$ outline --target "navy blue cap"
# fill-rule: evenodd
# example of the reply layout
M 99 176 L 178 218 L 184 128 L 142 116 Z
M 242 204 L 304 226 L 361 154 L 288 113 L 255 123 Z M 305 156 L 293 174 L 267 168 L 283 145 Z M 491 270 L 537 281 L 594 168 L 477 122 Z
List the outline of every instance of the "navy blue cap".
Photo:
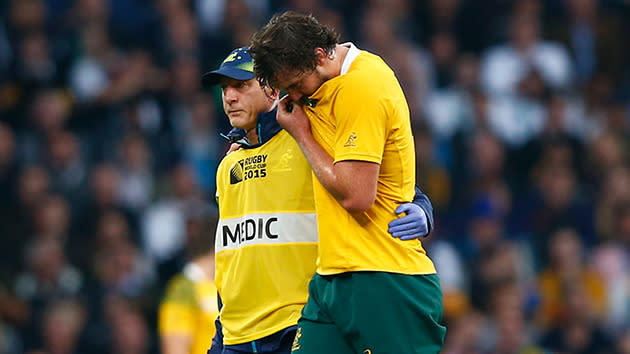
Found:
M 218 84 L 222 76 L 223 76 L 238 80 L 249 80 L 254 78 L 253 68 L 254 64 L 248 47 L 242 47 L 234 50 L 228 55 L 217 70 L 212 71 L 205 73 L 202 77 L 202 86 L 205 88 Z

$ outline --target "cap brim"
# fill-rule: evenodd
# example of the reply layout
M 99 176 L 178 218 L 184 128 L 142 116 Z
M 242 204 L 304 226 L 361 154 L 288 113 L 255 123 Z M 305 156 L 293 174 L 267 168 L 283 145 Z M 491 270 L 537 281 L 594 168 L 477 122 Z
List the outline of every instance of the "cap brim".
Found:
M 217 70 L 211 71 L 204 74 L 201 79 L 203 88 L 207 88 L 218 84 L 222 76 L 238 80 L 249 80 L 254 78 L 254 74 L 252 72 L 233 67 L 229 67 L 227 68 L 221 68 Z

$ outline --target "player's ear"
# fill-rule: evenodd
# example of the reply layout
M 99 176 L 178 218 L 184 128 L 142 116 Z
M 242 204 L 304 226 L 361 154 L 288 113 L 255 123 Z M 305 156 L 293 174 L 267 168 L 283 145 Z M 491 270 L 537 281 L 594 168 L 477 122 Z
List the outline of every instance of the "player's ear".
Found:
M 324 49 L 320 47 L 316 47 L 318 48 L 315 48 L 314 52 L 317 58 L 318 64 L 321 65 L 325 62 L 324 61 L 328 58 L 328 55 Z

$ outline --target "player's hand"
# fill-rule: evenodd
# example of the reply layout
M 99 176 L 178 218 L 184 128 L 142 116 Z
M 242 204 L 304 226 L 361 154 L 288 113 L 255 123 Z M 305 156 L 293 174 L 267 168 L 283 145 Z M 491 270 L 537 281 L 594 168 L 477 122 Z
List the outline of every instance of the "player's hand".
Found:
M 233 152 L 237 150 L 241 147 L 241 145 L 236 143 L 232 143 L 230 146 L 229 150 L 226 152 L 226 156 Z
M 310 123 L 301 105 L 292 101 L 287 95 L 278 103 L 277 117 L 276 117 L 279 124 L 297 140 L 300 137 L 311 133 Z
M 388 230 L 391 235 L 396 238 L 400 238 L 402 240 L 411 240 L 426 236 L 428 233 L 428 223 L 426 215 L 423 209 L 418 205 L 411 203 L 404 203 L 396 209 L 395 213 L 399 215 L 404 213 L 407 214 L 390 222 L 388 226 Z

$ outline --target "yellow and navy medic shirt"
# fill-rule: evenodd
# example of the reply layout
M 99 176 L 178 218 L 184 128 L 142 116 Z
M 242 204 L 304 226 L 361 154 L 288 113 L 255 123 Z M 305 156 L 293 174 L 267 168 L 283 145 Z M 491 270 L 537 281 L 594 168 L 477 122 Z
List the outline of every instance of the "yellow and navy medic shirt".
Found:
M 309 99 L 317 104 L 304 106 L 310 121 L 314 138 L 336 162 L 350 160 L 366 161 L 380 164 L 376 201 L 365 213 L 349 214 L 328 191 L 314 177 L 314 190 L 317 210 L 320 245 L 317 272 L 323 275 L 354 271 L 382 271 L 406 274 L 434 274 L 436 269 L 418 240 L 406 241 L 391 237 L 388 231 L 388 222 L 396 218 L 395 209 L 402 203 L 410 201 L 414 198 L 415 172 L 415 154 L 408 107 L 404 94 L 393 72 L 380 57 L 358 49 L 348 42 L 350 48 L 342 66 L 340 75 L 325 82 Z
M 205 354 L 211 345 L 215 330 L 214 322 L 219 312 L 217 304 L 217 290 L 213 281 L 206 276 L 202 269 L 194 263 L 189 263 L 182 273 L 177 275 L 170 280 L 158 311 L 158 331 L 161 336 L 171 335 L 192 337 L 190 354 Z
M 317 231 L 311 170 L 298 145 L 285 130 L 281 130 L 264 144 L 254 148 L 240 149 L 227 155 L 219 165 L 217 175 L 217 193 L 220 216 L 215 245 L 216 283 L 223 305 L 220 315 L 225 345 L 239 344 L 262 338 L 296 324 L 307 298 L 308 282 L 315 272 L 315 263 L 317 255 Z

